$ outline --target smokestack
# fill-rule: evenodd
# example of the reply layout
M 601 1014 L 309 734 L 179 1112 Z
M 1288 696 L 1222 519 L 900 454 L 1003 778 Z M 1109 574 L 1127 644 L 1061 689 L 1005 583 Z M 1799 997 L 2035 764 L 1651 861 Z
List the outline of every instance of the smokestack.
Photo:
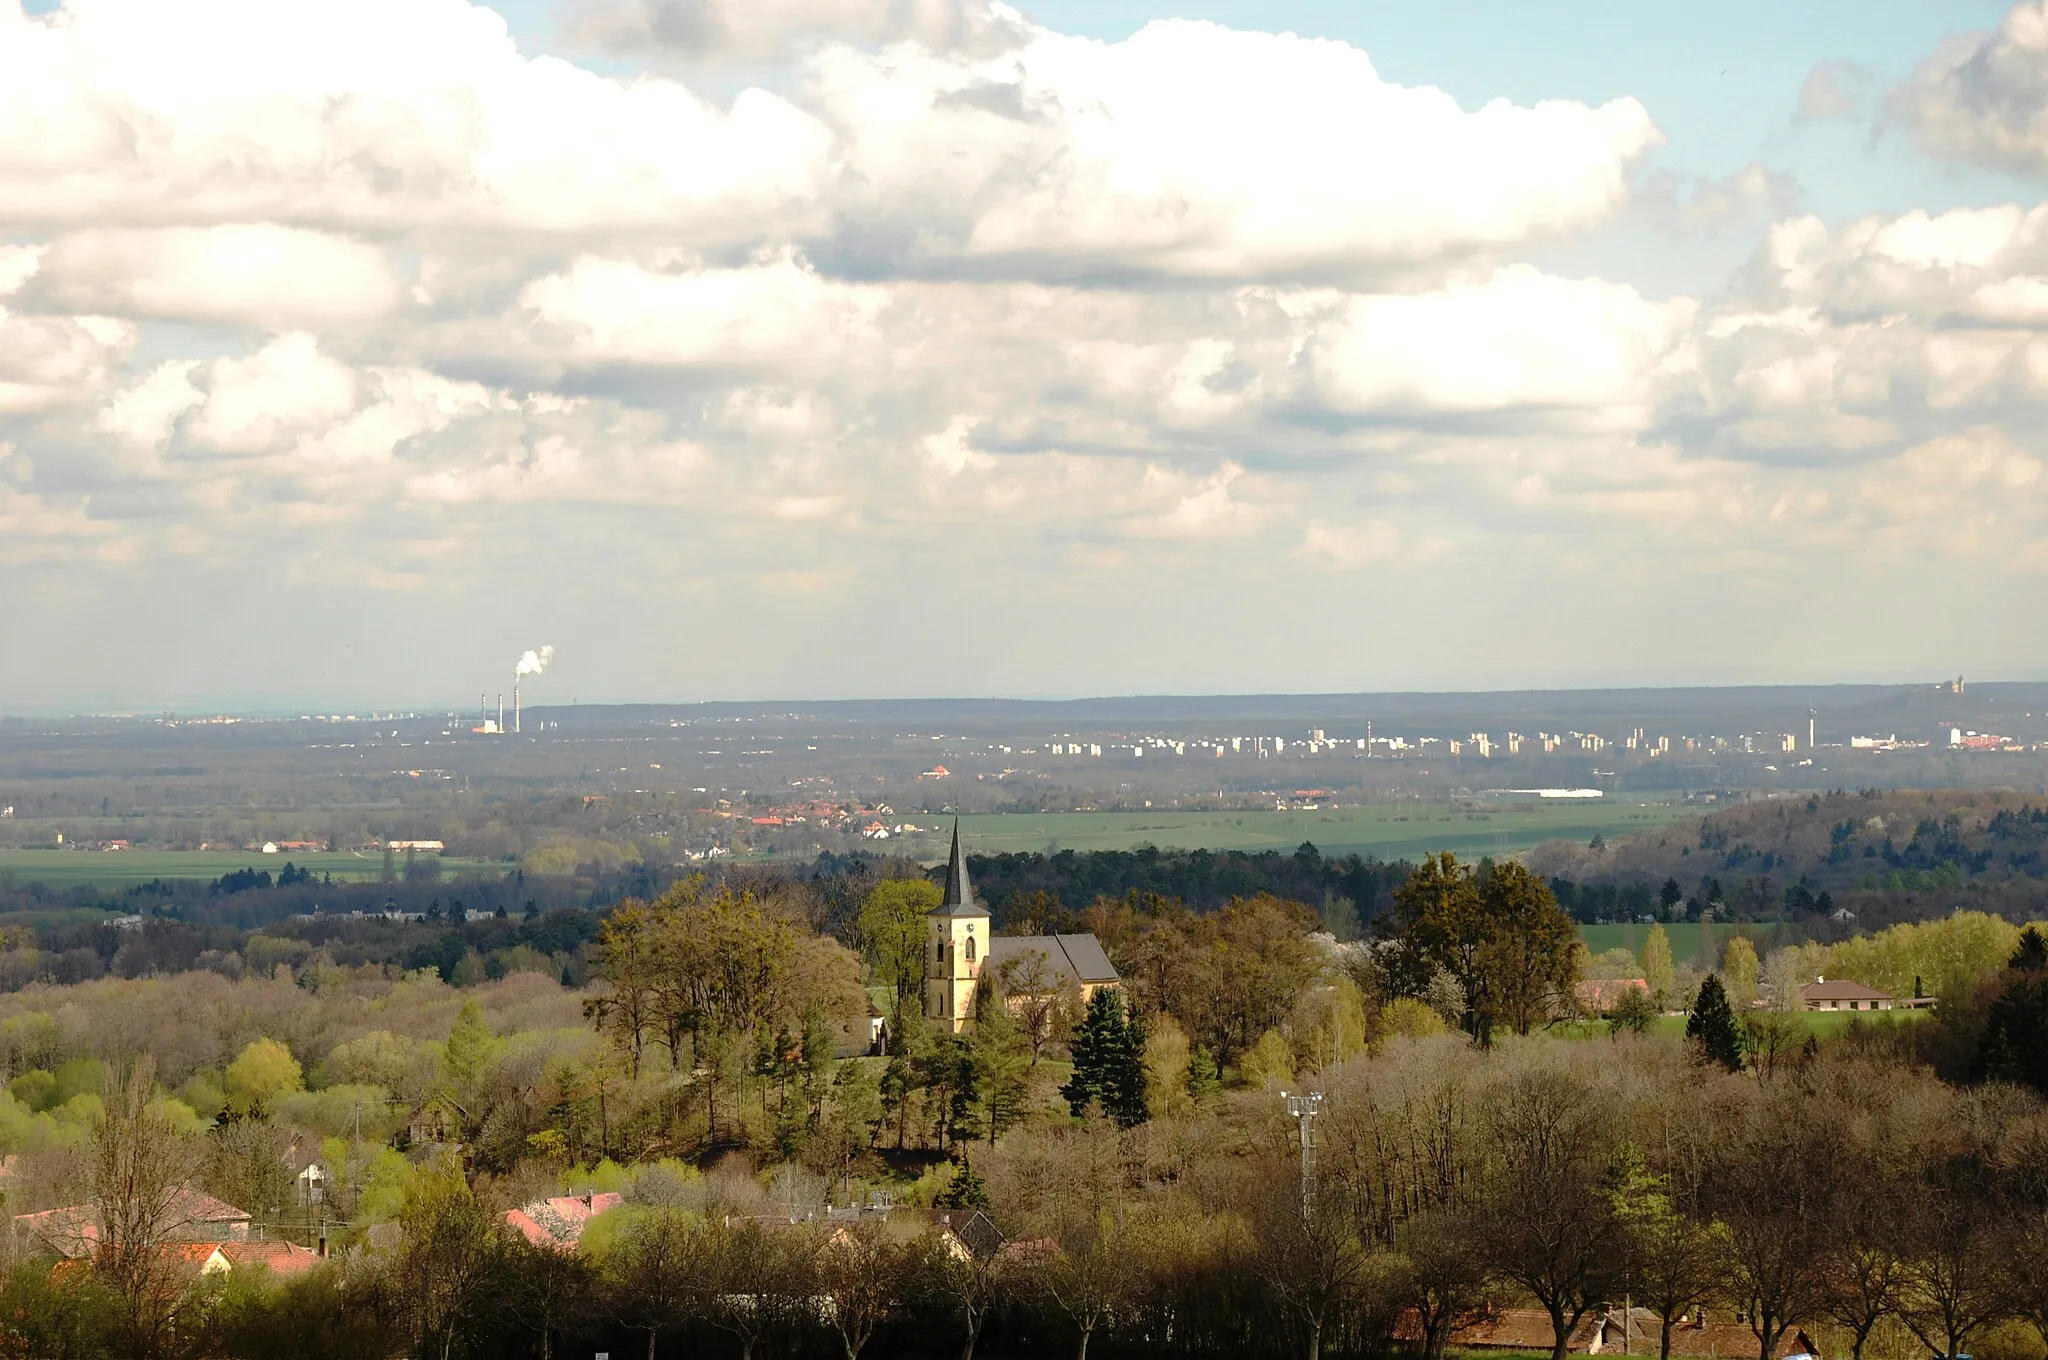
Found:
M 504 698 L 501 691 L 498 696 L 498 711 L 497 730 L 501 735 L 504 731 Z
M 515 674 L 514 688 L 513 729 L 514 734 L 521 732 L 521 698 L 520 681 Z

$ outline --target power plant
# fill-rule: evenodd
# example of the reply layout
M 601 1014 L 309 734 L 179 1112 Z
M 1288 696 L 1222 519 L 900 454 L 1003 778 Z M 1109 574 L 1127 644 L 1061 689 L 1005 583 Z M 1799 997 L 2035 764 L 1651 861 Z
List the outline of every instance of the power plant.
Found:
M 496 696 L 496 717 L 492 718 L 488 695 L 479 695 L 480 723 L 474 730 L 477 734 L 494 735 L 519 734 L 523 728 L 522 679 L 527 676 L 542 674 L 552 662 L 554 650 L 550 644 L 526 651 L 515 664 L 513 677 L 511 726 L 507 728 L 503 691 Z

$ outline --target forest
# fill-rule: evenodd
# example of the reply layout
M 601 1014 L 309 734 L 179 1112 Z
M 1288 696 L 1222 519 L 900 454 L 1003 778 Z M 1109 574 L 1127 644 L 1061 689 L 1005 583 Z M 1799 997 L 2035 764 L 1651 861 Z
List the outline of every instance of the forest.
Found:
M 800 877 L 687 878 L 599 911 L 565 908 L 590 927 L 491 951 L 532 955 L 525 968 L 413 966 L 351 954 L 344 938 L 250 935 L 235 967 L 173 959 L 68 984 L 33 980 L 0 998 L 0 1176 L 11 1217 L 0 1353 L 27 1356 L 420 1356 L 939 1354 L 1440 1356 L 1487 1335 L 1561 1356 L 1599 1328 L 1628 1327 L 1640 1352 L 1782 1355 L 1804 1336 L 1831 1358 L 2041 1360 L 2048 1252 L 2048 948 L 2037 929 L 1970 913 L 1839 942 L 1730 952 L 1712 974 L 1684 976 L 1645 939 L 1643 1001 L 1591 1014 L 1576 986 L 1595 966 L 1544 880 L 1514 863 L 1469 865 L 1439 855 L 1395 883 L 1366 938 L 1337 939 L 1317 907 L 1269 893 L 1235 897 L 1210 911 L 1140 889 L 1091 901 L 1068 923 L 1097 935 L 1123 981 L 1091 998 L 1022 966 L 989 970 L 965 1031 L 923 1020 L 924 920 L 940 889 L 914 866 L 830 888 Z M 1933 1014 L 1859 1016 L 1822 1028 L 1799 1011 L 1797 985 L 1823 973 L 1891 987 L 1914 975 L 1941 1001 Z M 195 1190 L 245 1215 L 244 1241 L 213 1243 L 188 1205 Z M 1009 927 L 1035 930 L 1065 903 L 1040 888 L 1014 894 Z M 457 929 L 543 932 L 564 913 L 506 914 Z M 1312 1161 L 1284 1092 L 1312 1103 Z M 94 1232 L 67 1244 L 44 1225 L 83 1218 Z

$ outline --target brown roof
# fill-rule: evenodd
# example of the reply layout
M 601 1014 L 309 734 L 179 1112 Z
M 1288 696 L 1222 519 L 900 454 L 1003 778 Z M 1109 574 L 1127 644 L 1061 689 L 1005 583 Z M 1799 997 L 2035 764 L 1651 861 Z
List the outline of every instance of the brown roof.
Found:
M 1555 1334 L 1549 1315 L 1541 1309 L 1492 1309 L 1452 1329 L 1450 1344 L 1464 1348 L 1548 1352 L 1553 1348 Z M 1567 1352 L 1588 1353 L 1593 1350 L 1598 1330 L 1598 1320 L 1589 1315 L 1573 1328 L 1567 1340 Z M 1419 1314 L 1410 1308 L 1398 1318 L 1394 1334 L 1395 1340 L 1417 1342 L 1423 1339 Z
M 1700 1322 L 1681 1321 L 1672 1328 L 1671 1355 L 1689 1360 L 1753 1360 L 1759 1354 L 1759 1338 L 1747 1323 L 1733 1320 L 1723 1313 L 1720 1320 Z M 1639 1307 L 1630 1310 L 1629 1343 L 1624 1346 L 1619 1312 L 1609 1312 L 1601 1318 L 1597 1354 L 1620 1355 L 1625 1350 L 1634 1355 L 1651 1356 L 1659 1351 L 1661 1322 L 1653 1312 Z M 1804 1330 L 1793 1326 L 1781 1338 L 1772 1355 L 1779 1358 L 1815 1351 Z
M 1890 994 L 1851 980 L 1836 979 L 1818 981 L 1801 988 L 1801 998 L 1806 1001 L 1827 1000 L 1845 1001 L 1850 1000 L 1893 1000 Z
M 51 1249 L 64 1256 L 82 1256 L 92 1254 L 100 1234 L 97 1205 L 89 1203 L 15 1216 L 13 1221 L 17 1229 L 37 1237 Z M 212 1232 L 239 1227 L 245 1233 L 251 1216 L 246 1212 L 191 1187 L 182 1187 L 174 1194 L 164 1226 L 171 1236 L 190 1238 L 200 1235 L 199 1230 Z

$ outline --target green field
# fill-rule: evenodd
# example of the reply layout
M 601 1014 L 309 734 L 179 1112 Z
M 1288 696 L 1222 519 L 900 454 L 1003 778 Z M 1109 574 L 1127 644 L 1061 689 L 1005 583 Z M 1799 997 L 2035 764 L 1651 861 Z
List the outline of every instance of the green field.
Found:
M 118 889 L 160 879 L 212 880 L 244 868 L 265 870 L 275 876 L 287 862 L 319 875 L 331 875 L 335 880 L 373 881 L 381 877 L 383 866 L 381 853 L 323 852 L 266 855 L 257 852 L 120 850 L 116 851 L 0 850 L 0 876 L 10 876 L 16 885 L 40 883 L 52 888 L 90 887 Z M 445 875 L 481 874 L 502 875 L 507 867 L 499 863 L 444 857 L 441 864 Z
M 1795 1028 L 1794 1043 L 1802 1042 L 1808 1034 L 1824 1039 L 1839 1037 L 1853 1023 L 1875 1026 L 1896 1024 L 1905 1025 L 1916 1024 L 1934 1013 L 1928 1010 L 1898 1010 L 1890 1012 L 1864 1013 L 1802 1013 L 1791 1017 Z M 1556 1025 L 1549 1032 L 1558 1037 L 1580 1039 L 1606 1037 L 1610 1032 L 1606 1021 L 1592 1020 Z M 1653 1019 L 1647 1032 L 1661 1037 L 1684 1038 L 1687 1022 L 1686 1015 L 1659 1015 Z
M 1166 848 L 1289 852 L 1306 840 L 1328 856 L 1356 853 L 1386 858 L 1410 858 L 1445 849 L 1466 857 L 1519 852 L 1551 839 L 1587 841 L 1597 834 L 1613 839 L 1699 816 L 1698 810 L 1675 805 L 1602 799 L 1596 802 L 1516 803 L 1474 810 L 1412 804 L 1337 808 L 1321 811 L 1129 812 L 967 815 L 960 821 L 975 853 L 1066 850 L 1125 850 L 1148 844 Z
M 1664 927 L 1671 946 L 1674 964 L 1692 964 L 1699 967 L 1718 967 L 1728 938 L 1745 930 L 1756 937 L 1759 927 L 1724 924 L 1710 924 L 1704 929 L 1711 933 L 1711 953 L 1706 959 L 1701 959 L 1702 947 L 1708 943 L 1703 937 L 1703 927 L 1696 923 L 1667 923 Z M 1579 934 L 1594 955 L 1619 947 L 1639 954 L 1644 939 L 1651 927 L 1647 925 L 1581 925 Z

